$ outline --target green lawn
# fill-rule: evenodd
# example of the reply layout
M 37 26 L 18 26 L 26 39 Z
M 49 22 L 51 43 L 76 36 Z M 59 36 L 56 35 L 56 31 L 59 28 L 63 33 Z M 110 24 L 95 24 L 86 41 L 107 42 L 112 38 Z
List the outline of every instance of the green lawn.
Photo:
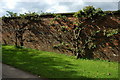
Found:
M 8 64 L 13 66 L 31 73 L 37 75 L 39 75 L 46 78 L 118 78 L 118 63 L 116 62 L 111 62 L 99 60 L 92 60 L 78 59 L 78 60 L 73 56 L 69 56 L 62 54 L 52 53 L 54 52 L 39 51 L 37 50 L 24 48 L 22 49 L 15 48 L 14 46 L 2 46 L 3 63 Z

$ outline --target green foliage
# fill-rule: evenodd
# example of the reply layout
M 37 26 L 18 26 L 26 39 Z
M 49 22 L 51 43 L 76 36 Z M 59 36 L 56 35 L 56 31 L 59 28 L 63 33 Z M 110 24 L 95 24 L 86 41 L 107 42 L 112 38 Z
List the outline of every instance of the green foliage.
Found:
M 110 30 L 106 30 L 104 31 L 104 35 L 106 35 L 108 37 L 112 36 L 119 33 L 117 32 L 120 30 L 116 29 L 108 29 Z
M 101 16 L 105 16 L 105 13 L 100 9 L 102 8 L 98 8 L 96 9 L 92 6 L 88 6 L 84 8 L 82 8 L 84 9 L 77 12 L 72 16 L 76 17 L 80 17 L 83 18 L 83 17 L 87 18 L 91 18 L 92 19 L 94 17 Z
M 17 13 L 16 13 L 9 11 L 5 11 L 8 13 L 6 15 L 9 17 L 17 17 L 18 16 Z
M 57 18 L 61 18 L 62 16 L 59 14 L 55 14 L 53 15 Z
M 51 13 L 46 13 L 42 12 L 40 13 L 34 12 L 30 12 L 30 11 L 26 13 L 20 14 L 15 13 L 10 11 L 5 11 L 8 13 L 6 15 L 2 16 L 3 20 L 5 18 L 11 17 L 15 17 L 15 18 L 19 17 L 23 19 L 36 20 L 40 20 L 40 17 L 38 16 L 47 15 L 54 15 Z
M 54 13 L 42 12 L 41 11 L 40 15 L 54 15 Z
M 81 10 L 77 12 L 72 16 L 77 17 L 85 17 L 85 13 Z
M 65 42 L 61 42 L 63 43 L 60 43 L 56 45 L 53 46 L 54 49 L 60 49 L 58 48 L 62 49 L 64 45 L 65 46 L 66 46 L 70 45 L 65 43 Z
M 53 46 L 54 49 L 58 49 L 62 47 L 60 46 L 63 46 L 61 43 Z
M 93 17 L 91 16 L 95 15 L 95 11 L 96 11 L 94 7 L 92 6 L 88 6 L 84 8 L 83 9 L 84 14 L 85 12 L 85 17 Z
M 18 17 L 25 18 L 29 17 L 34 18 L 38 17 L 40 15 L 38 13 L 34 12 L 29 12 L 27 13 L 21 14 L 20 13 Z
M 54 26 L 54 20 L 50 20 L 50 21 L 49 25 L 52 26 Z
M 61 31 L 65 32 L 69 31 L 68 28 L 68 26 L 61 26 Z
M 97 8 L 95 12 L 95 15 L 98 16 L 105 16 L 106 14 L 100 9 L 102 8 Z
M 92 42 L 87 44 L 90 45 L 88 47 L 89 49 L 93 49 L 96 48 L 97 45 L 94 43 Z
M 27 16 L 33 16 L 40 15 L 38 13 L 34 12 L 29 12 L 24 14 Z

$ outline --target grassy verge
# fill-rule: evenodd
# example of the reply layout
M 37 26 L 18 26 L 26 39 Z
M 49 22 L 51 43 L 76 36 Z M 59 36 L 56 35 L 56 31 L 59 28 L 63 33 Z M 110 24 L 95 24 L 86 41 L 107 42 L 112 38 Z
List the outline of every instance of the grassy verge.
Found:
M 18 68 L 32 73 L 46 78 L 118 78 L 118 63 L 116 62 L 110 62 L 98 60 L 92 60 L 78 59 L 78 60 L 73 56 L 67 56 L 63 54 L 59 54 L 51 52 L 41 51 L 36 50 L 32 49 L 26 49 L 28 48 L 20 49 L 16 48 L 13 46 L 2 46 L 3 63 L 11 65 Z

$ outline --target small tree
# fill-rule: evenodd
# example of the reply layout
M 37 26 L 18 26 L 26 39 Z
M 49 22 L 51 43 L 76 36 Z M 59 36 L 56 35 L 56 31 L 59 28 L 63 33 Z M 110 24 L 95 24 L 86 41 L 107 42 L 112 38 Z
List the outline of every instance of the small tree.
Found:
M 73 29 L 75 38 L 76 39 L 75 42 L 76 40 L 76 45 L 81 45 L 81 47 L 76 46 L 77 49 L 75 50 L 77 50 L 76 55 L 77 53 L 77 58 L 82 57 L 80 56 L 87 58 L 93 58 L 93 54 L 94 50 L 99 46 L 95 43 L 95 40 L 98 38 L 95 36 L 99 36 L 96 34 L 100 33 L 98 34 L 102 34 L 101 31 L 95 31 L 95 33 L 89 34 L 87 34 L 85 30 L 87 29 L 87 26 L 84 26 L 84 23 L 91 20 L 91 22 L 94 22 L 95 18 L 101 17 L 105 16 L 105 14 L 100 8 L 96 9 L 92 6 L 88 6 L 84 8 L 82 9 L 84 10 L 81 10 L 74 14 L 74 15 L 77 19 L 77 26 Z M 79 44 L 79 41 L 81 41 L 81 44 Z M 86 22 L 81 22 L 81 21 L 85 21 Z M 90 25 L 93 27 L 96 27 L 94 26 Z M 77 35 L 77 39 L 76 37 Z
M 94 31 L 90 33 L 92 34 L 88 34 L 86 31 L 86 30 L 88 26 L 85 26 L 85 22 L 86 23 L 89 21 L 94 22 L 92 21 L 96 18 L 94 17 L 101 17 L 105 15 L 103 11 L 100 8 L 96 9 L 92 6 L 88 6 L 86 7 L 82 10 L 79 11 L 74 14 L 75 17 L 77 18 L 75 23 L 72 22 L 67 18 L 59 15 L 54 18 L 54 20 L 58 22 L 60 25 L 59 27 L 61 28 L 57 29 L 57 30 L 62 33 L 58 35 L 65 37 L 66 33 L 67 34 L 71 35 L 71 38 L 68 39 L 70 39 L 69 42 L 64 40 L 61 39 L 63 39 L 62 37 L 58 39 L 60 40 L 57 40 L 61 42 L 65 41 L 63 45 L 60 46 L 65 46 L 65 44 L 68 44 L 72 46 L 72 48 L 68 50 L 70 50 L 77 56 L 77 60 L 79 58 L 93 58 L 93 54 L 94 50 L 99 46 L 95 43 L 95 39 L 96 41 L 98 37 L 95 36 L 100 36 L 97 34 L 103 34 L 102 31 Z M 61 27 L 66 23 L 68 23 L 66 27 Z M 67 22 L 63 21 L 66 19 Z M 93 27 L 96 27 L 92 25 L 90 25 Z M 56 25 L 55 27 L 57 27 Z
M 7 14 L 7 17 L 5 16 L 3 18 L 4 21 L 7 21 L 7 24 L 9 24 L 8 28 L 10 26 L 10 28 L 9 28 L 11 32 L 13 32 L 15 36 L 15 45 L 16 45 L 16 47 L 19 47 L 19 46 L 24 46 L 24 41 L 25 39 L 23 38 L 23 36 L 26 30 L 29 30 L 27 26 L 29 24 L 29 20 L 25 19 L 25 16 L 23 16 L 21 17 L 17 15 L 17 13 L 11 12 L 10 11 L 7 11 L 8 14 Z M 7 20 L 8 17 L 10 17 L 11 19 L 9 19 Z M 18 20 L 17 17 L 20 17 Z M 15 18 L 12 18 L 12 17 L 15 17 Z M 18 44 L 19 41 L 19 44 Z M 11 25 L 11 26 L 10 25 Z
M 23 38 L 23 36 L 26 30 L 29 30 L 27 26 L 28 25 L 28 21 L 24 19 L 18 19 L 20 20 L 14 19 L 10 20 L 9 20 L 8 24 L 10 24 L 11 25 L 10 30 L 11 31 L 14 33 L 15 37 L 15 43 L 16 47 L 23 46 L 24 46 L 24 42 L 25 38 Z M 19 41 L 19 45 L 18 43 Z

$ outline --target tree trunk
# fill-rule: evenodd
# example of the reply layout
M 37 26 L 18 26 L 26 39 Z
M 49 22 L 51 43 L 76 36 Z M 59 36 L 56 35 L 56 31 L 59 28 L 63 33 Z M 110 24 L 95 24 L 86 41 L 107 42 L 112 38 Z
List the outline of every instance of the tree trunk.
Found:
M 18 47 L 17 40 L 17 33 L 15 33 L 15 46 Z
M 83 57 L 80 53 L 76 53 L 77 59 L 78 59 Z
M 94 58 L 93 55 L 93 49 L 85 49 L 85 57 L 89 59 L 93 59 Z
M 23 38 L 21 34 L 20 39 L 20 46 L 24 46 L 23 42 Z
M 6 40 L 3 39 L 5 45 L 7 45 L 7 44 Z

